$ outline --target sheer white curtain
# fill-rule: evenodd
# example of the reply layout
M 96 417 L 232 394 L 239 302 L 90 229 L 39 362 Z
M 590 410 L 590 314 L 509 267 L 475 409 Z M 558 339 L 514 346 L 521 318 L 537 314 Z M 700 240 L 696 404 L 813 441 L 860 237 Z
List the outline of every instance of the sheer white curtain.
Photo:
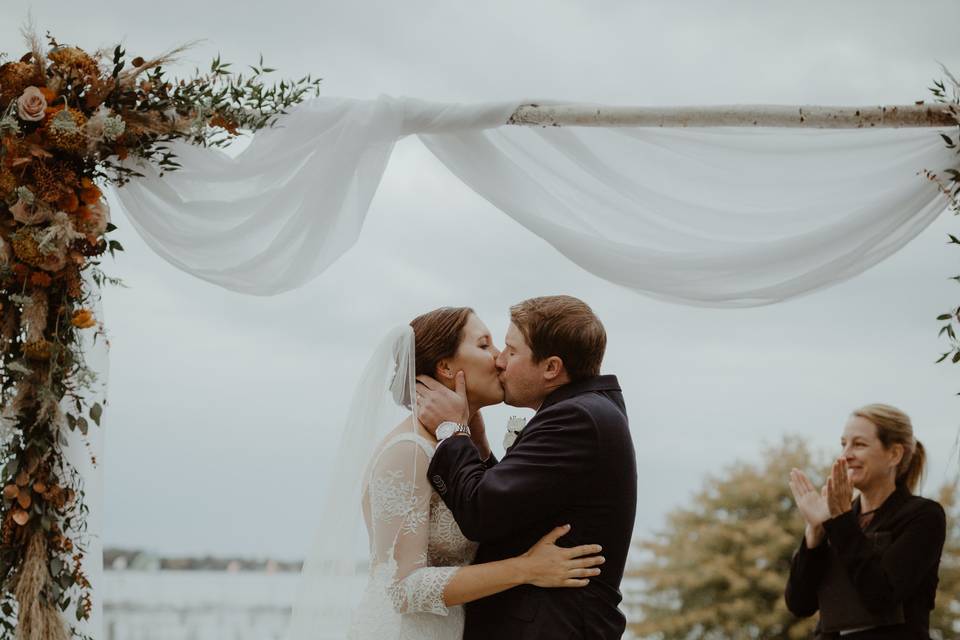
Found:
M 119 189 L 117 194 L 134 227 L 157 253 L 178 268 L 226 288 L 250 294 L 269 295 L 296 288 L 319 274 L 355 243 L 396 141 L 404 135 L 425 131 L 455 131 L 466 125 L 474 129 L 504 123 L 514 108 L 509 105 L 438 105 L 409 100 L 384 98 L 374 101 L 342 99 L 313 101 L 302 105 L 282 119 L 280 127 L 260 132 L 236 159 L 220 151 L 181 145 L 174 146 L 184 169 L 161 176 L 150 166 L 137 166 L 147 176 Z
M 953 157 L 932 130 L 816 131 L 774 129 L 504 129 L 420 138 L 466 184 L 591 273 L 644 293 L 682 303 L 719 306 L 747 306 L 773 303 L 838 282 L 864 271 L 908 243 L 946 207 L 933 185 L 916 173 L 923 168 L 942 169 Z
M 866 270 L 910 241 L 945 208 L 935 188 L 918 173 L 923 169 L 939 170 L 956 162 L 932 129 L 869 130 L 533 128 L 502 126 L 518 104 L 453 105 L 384 97 L 376 100 L 321 98 L 298 107 L 275 128 L 257 133 L 249 147 L 233 159 L 219 151 L 178 146 L 183 169 L 161 177 L 149 168 L 140 168 L 146 175 L 117 192 L 130 220 L 152 248 L 178 268 L 229 289 L 264 296 L 296 288 L 318 275 L 355 242 L 396 140 L 413 133 L 468 186 L 590 272 L 648 295 L 692 305 L 745 306 L 773 303 L 836 283 Z

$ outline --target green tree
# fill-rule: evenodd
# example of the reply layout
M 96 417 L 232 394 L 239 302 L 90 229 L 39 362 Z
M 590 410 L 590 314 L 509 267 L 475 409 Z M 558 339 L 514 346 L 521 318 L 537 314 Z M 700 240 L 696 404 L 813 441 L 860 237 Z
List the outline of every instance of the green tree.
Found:
M 815 620 L 795 618 L 786 608 L 782 595 L 791 560 L 803 530 L 803 521 L 795 507 L 788 483 L 791 468 L 824 471 L 827 465 L 815 457 L 800 438 L 785 438 L 779 446 L 769 447 L 761 455 L 762 464 L 735 464 L 716 477 L 708 477 L 690 507 L 674 510 L 668 517 L 668 528 L 650 540 L 635 542 L 638 554 L 645 560 L 631 573 L 645 584 L 639 606 L 643 619 L 631 627 L 638 636 L 676 640 L 736 638 L 793 639 L 810 637 Z
M 793 553 L 799 544 L 804 527 L 788 485 L 789 471 L 795 467 L 809 472 L 816 483 L 825 476 L 831 460 L 812 452 L 802 439 L 788 436 L 779 445 L 766 448 L 756 464 L 737 463 L 717 476 L 708 477 L 690 505 L 670 512 L 666 529 L 649 540 L 634 541 L 635 555 L 640 560 L 627 573 L 644 585 L 624 603 L 629 610 L 639 612 L 639 618 L 631 623 L 631 632 L 639 637 L 666 640 L 721 640 L 734 639 L 795 640 L 812 638 L 817 617 L 798 619 L 786 609 L 783 594 Z M 956 639 L 960 621 L 960 510 L 956 488 L 947 485 L 937 496 L 948 512 L 948 535 L 942 558 L 937 608 L 931 619 L 931 633 L 935 639 Z

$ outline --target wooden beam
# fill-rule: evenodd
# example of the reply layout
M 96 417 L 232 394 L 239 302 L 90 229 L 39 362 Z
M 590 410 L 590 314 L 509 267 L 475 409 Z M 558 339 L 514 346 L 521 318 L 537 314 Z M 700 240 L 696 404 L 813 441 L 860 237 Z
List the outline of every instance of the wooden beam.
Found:
M 648 127 L 762 127 L 840 129 L 924 127 L 952 127 L 958 125 L 957 107 L 938 104 L 928 105 L 921 103 L 910 105 L 860 107 L 824 106 L 741 105 L 697 107 L 636 107 L 568 104 L 558 105 L 522 104 L 507 121 L 508 125 L 537 126 Z

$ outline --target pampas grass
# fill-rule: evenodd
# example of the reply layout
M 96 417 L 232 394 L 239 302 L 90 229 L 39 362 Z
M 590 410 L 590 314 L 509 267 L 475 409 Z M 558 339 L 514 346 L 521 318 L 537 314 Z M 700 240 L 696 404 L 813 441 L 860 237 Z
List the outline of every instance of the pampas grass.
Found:
M 36 531 L 29 541 L 26 555 L 17 576 L 14 594 L 18 602 L 17 640 L 68 640 L 69 634 L 57 610 L 41 597 L 41 592 L 50 586 L 50 575 L 47 568 L 48 557 L 45 538 L 42 531 Z

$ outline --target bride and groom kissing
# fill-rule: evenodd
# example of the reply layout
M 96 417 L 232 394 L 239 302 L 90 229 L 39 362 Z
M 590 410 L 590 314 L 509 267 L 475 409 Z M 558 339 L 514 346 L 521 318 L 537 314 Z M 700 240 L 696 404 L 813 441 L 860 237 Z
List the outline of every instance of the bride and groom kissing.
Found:
M 369 573 L 361 601 L 352 613 L 348 637 L 360 640 L 378 638 L 456 640 L 621 638 L 627 622 L 618 608 L 621 582 L 633 528 L 637 493 L 636 461 L 623 396 L 615 375 L 599 375 L 606 344 L 605 328 L 587 304 L 568 295 L 528 299 L 510 308 L 510 324 L 501 351 L 480 318 L 470 308 L 441 308 L 422 315 L 390 334 L 372 359 L 354 401 L 348 425 L 356 442 L 371 441 L 358 495 L 369 542 Z M 491 452 L 480 409 L 503 402 L 537 411 L 499 459 Z M 384 413 L 376 409 L 378 393 L 407 414 L 399 423 L 382 424 Z M 390 366 L 375 367 L 377 358 Z

